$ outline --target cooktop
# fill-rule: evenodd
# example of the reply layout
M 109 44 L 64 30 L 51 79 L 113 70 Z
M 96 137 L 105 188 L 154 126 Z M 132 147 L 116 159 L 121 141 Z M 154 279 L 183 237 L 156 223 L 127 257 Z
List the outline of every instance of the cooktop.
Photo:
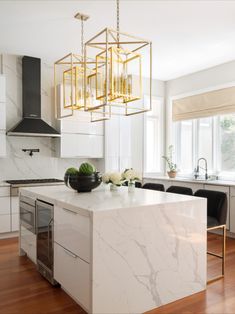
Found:
M 53 178 L 49 178 L 47 179 L 30 179 L 14 180 L 6 180 L 6 182 L 12 185 L 28 184 L 32 184 L 55 183 L 63 182 L 63 180 L 61 180 Z

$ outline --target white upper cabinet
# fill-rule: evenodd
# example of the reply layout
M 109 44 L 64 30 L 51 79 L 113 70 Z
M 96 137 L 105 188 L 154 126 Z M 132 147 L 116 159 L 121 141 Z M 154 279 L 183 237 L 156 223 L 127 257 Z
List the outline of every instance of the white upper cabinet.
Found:
M 82 157 L 91 158 L 103 158 L 104 152 L 104 122 L 90 122 L 91 117 L 89 112 L 87 112 L 76 110 L 78 111 L 74 111 L 74 115 L 70 117 L 66 117 L 59 120 L 60 126 L 61 138 L 57 140 L 57 155 L 62 158 L 77 158 Z M 69 110 L 60 109 L 63 107 L 62 101 L 63 97 L 62 91 L 62 87 L 58 86 L 57 100 L 58 106 L 58 114 L 64 116 L 70 114 Z
M 61 134 L 61 138 L 57 140 L 59 141 L 58 145 L 59 149 L 58 154 L 61 158 L 77 158 L 81 157 L 81 158 L 85 157 L 90 158 L 102 158 L 103 156 L 103 136 L 97 135 L 79 134 L 67 133 L 63 133 L 65 134 Z

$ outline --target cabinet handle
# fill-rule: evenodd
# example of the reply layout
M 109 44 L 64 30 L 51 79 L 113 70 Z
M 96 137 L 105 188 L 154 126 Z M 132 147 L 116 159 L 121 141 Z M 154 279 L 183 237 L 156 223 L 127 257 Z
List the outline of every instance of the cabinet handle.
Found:
M 65 208 L 63 208 L 63 210 L 72 214 L 77 215 L 77 213 L 69 209 Z
M 76 259 L 78 257 L 76 255 L 69 251 L 64 248 L 63 248 L 66 254 Z

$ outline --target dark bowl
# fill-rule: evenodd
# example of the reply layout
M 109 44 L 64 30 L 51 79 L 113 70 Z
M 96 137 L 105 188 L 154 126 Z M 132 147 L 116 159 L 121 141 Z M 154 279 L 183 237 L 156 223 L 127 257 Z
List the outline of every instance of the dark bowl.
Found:
M 79 174 L 75 175 L 71 175 L 65 174 L 64 179 L 65 184 L 78 192 L 91 192 L 91 190 L 96 188 L 100 185 L 102 180 L 101 177 L 98 172 L 97 172 L 90 175 L 81 175 Z

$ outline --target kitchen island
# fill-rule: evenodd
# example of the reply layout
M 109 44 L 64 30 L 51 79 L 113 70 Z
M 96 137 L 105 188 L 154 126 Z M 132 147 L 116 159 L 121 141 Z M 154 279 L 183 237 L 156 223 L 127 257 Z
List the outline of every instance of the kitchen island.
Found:
M 29 197 L 47 202 L 54 206 L 54 277 L 68 294 L 89 313 L 120 313 L 142 313 L 206 289 L 206 199 L 149 190 L 136 189 L 134 193 L 129 193 L 127 188 L 123 187 L 118 191 L 111 192 L 105 187 L 101 187 L 89 193 L 78 193 L 64 186 L 50 187 L 21 188 L 21 196 Z

